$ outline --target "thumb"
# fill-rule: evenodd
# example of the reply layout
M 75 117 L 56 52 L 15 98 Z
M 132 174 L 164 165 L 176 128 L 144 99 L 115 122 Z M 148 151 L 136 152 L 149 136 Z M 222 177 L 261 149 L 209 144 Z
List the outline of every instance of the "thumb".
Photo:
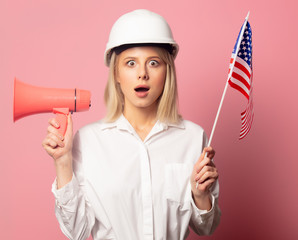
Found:
M 213 150 L 212 147 L 208 146 L 209 147 L 205 147 L 203 150 L 202 154 L 200 156 L 199 161 L 201 162 L 206 156 L 207 153 L 209 158 L 210 151 L 212 153 Z
M 73 133 L 73 123 L 72 118 L 70 112 L 68 115 L 68 121 L 67 119 L 68 124 L 67 125 L 67 129 L 65 134 L 65 138 L 69 138 L 68 139 L 72 137 Z

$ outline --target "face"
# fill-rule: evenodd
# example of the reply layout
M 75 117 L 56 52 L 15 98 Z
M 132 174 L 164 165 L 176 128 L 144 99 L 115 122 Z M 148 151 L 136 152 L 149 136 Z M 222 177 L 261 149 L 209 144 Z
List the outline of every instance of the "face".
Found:
M 124 111 L 128 108 L 139 108 L 157 111 L 157 101 L 163 91 L 166 75 L 166 64 L 160 57 L 155 47 L 142 47 L 136 47 L 127 49 L 118 55 L 116 75 L 116 79 L 120 85 L 122 91 L 124 95 Z

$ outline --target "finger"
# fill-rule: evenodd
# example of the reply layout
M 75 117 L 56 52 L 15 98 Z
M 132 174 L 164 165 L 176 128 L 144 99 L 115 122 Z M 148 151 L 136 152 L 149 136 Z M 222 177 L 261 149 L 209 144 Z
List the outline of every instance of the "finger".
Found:
M 208 154 L 209 148 L 210 147 L 205 147 L 203 150 L 203 151 L 200 156 L 199 159 L 199 161 L 201 161 L 205 158 L 206 154 L 207 152 Z
M 215 151 L 210 145 L 208 148 L 209 151 L 207 151 L 207 157 L 211 159 L 213 159 L 215 155 Z
M 210 179 L 216 179 L 218 178 L 218 174 L 217 171 L 208 171 L 204 173 L 197 181 L 200 183 L 202 183 Z
M 52 126 L 58 129 L 60 126 L 59 122 L 54 118 L 50 118 L 52 119 L 49 119 L 48 123 Z
M 212 159 L 213 158 L 215 154 L 215 150 L 210 146 L 206 147 L 203 149 L 203 151 L 202 155 L 205 157 L 206 156 Z
M 199 162 L 203 161 L 205 157 L 209 157 L 209 154 L 212 158 L 214 156 L 215 152 L 212 147 L 208 146 L 210 147 L 205 147 L 203 150 L 203 151 L 200 156 L 197 162 Z
M 60 147 L 64 147 L 65 145 L 65 143 L 64 143 L 62 138 L 64 138 L 60 135 L 56 135 L 51 133 L 49 134 L 49 138 L 53 141 Z
M 48 145 L 44 145 L 43 143 L 43 147 L 47 153 L 51 156 L 53 156 L 55 152 L 55 151 L 56 150 Z
M 51 150 L 49 149 L 54 149 L 58 146 L 57 142 L 56 142 L 53 140 L 49 138 L 46 138 L 43 142 L 43 146 L 46 151 Z
M 49 135 L 50 134 L 55 135 L 61 140 L 65 139 L 64 138 L 64 137 L 63 135 L 59 133 L 58 129 L 54 127 L 51 125 L 49 125 L 47 129 Z
M 212 159 L 211 159 L 209 163 L 208 162 L 208 166 L 216 167 Z
M 215 171 L 213 167 L 206 165 L 205 165 L 200 172 L 197 173 L 194 180 L 197 181 L 202 178 L 203 175 L 207 172 L 213 172 Z
M 211 178 L 213 179 L 208 179 L 208 180 L 202 183 L 200 183 L 197 185 L 197 189 L 200 191 L 205 191 L 210 188 L 215 181 L 216 179 Z
M 64 142 L 59 138 L 60 137 L 52 133 L 49 133 L 45 139 L 44 141 L 44 145 L 47 145 L 53 148 L 56 148 L 57 146 L 62 147 L 64 147 L 65 143 L 64 145 Z
M 204 147 L 203 152 L 204 154 L 212 152 L 214 152 L 213 148 L 210 146 L 206 147 Z
M 62 152 L 61 151 L 57 151 L 57 148 L 53 148 L 49 146 L 48 146 L 44 147 L 44 148 L 49 155 L 53 158 L 56 159 L 60 157 Z
M 207 165 L 211 166 L 212 162 L 211 164 L 211 159 L 207 158 L 205 158 L 200 162 L 198 161 L 194 167 L 196 171 L 196 173 L 199 173 L 203 168 L 203 167 Z

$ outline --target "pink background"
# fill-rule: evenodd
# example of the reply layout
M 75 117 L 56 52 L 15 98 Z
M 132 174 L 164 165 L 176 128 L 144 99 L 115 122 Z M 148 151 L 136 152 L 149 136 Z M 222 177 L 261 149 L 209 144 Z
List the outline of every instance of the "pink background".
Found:
M 221 191 L 219 204 L 222 210 L 222 217 L 220 225 L 212 237 L 197 237 L 192 234 L 188 239 L 260 239 L 283 240 L 298 239 L 298 200 L 298 166 L 296 154 L 297 140 L 297 74 L 296 74 L 298 31 L 297 3 L 293 0 L 275 1 L 241 1 L 237 0 L 221 1 L 185 0 L 186 1 L 158 0 L 145 1 L 141 0 L 121 1 L 106 0 L 80 1 L 71 0 L 63 1 L 22 1 L 0 0 L 0 68 L 1 136 L 0 140 L 1 154 L 0 187 L 1 191 L 0 206 L 0 225 L 1 239 L 41 239 L 45 240 L 66 239 L 60 230 L 54 214 L 54 199 L 51 192 L 51 185 L 55 175 L 53 162 L 40 145 L 46 133 L 47 121 L 53 115 L 49 113 L 31 116 L 20 120 L 16 123 L 12 123 L 13 85 L 14 77 L 34 85 L 51 87 L 88 89 L 92 91 L 92 106 L 91 111 L 73 115 L 76 130 L 87 123 L 95 121 L 104 116 L 103 92 L 107 76 L 108 68 L 103 65 L 103 54 L 111 26 L 118 17 L 124 13 L 139 8 L 147 8 L 164 16 L 171 26 L 176 40 L 180 45 L 180 52 L 176 61 L 179 85 L 180 107 L 184 117 L 201 125 L 210 134 L 227 75 L 230 55 L 238 33 L 248 10 L 250 10 L 250 22 L 253 30 L 254 86 L 255 119 L 251 132 L 243 141 L 238 140 L 240 125 L 240 113 L 245 107 L 245 99 L 237 92 L 229 87 L 212 144 L 217 153 L 215 161 L 220 172 Z

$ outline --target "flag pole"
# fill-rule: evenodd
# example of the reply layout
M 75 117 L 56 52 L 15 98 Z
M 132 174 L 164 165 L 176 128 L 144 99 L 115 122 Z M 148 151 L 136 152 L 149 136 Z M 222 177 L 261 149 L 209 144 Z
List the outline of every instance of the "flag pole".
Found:
M 250 12 L 248 12 L 247 17 L 246 15 L 245 21 L 243 25 L 244 26 L 241 30 L 240 36 L 240 40 L 239 40 L 237 45 L 235 57 L 233 60 L 232 67 L 230 70 L 222 96 L 217 113 L 215 119 L 207 146 L 210 146 L 211 144 L 212 139 L 214 134 L 215 129 L 218 119 L 220 112 L 222 107 L 223 101 L 225 97 L 228 85 L 228 81 L 230 78 L 232 74 L 236 58 L 236 57 L 238 53 L 241 42 L 241 39 L 243 35 L 245 29 L 246 23 L 247 23 Z
M 235 58 L 233 60 L 232 66 L 228 75 L 228 77 L 226 81 L 226 83 L 222 96 L 217 113 L 215 119 L 207 146 L 210 146 L 211 144 L 215 129 L 218 119 L 220 112 L 222 107 L 223 101 L 225 97 L 228 85 L 228 81 L 230 78 L 232 74 L 235 62 L 239 49 L 241 41 L 241 39 L 243 35 L 245 28 L 246 25 L 249 17 L 250 12 L 248 12 L 247 17 L 246 15 L 245 21 L 242 28 L 239 36 L 241 36 L 239 41 L 238 42 L 235 54 Z M 196 183 L 196 190 L 198 187 L 198 180 Z M 207 152 L 205 155 L 205 159 L 207 156 Z

